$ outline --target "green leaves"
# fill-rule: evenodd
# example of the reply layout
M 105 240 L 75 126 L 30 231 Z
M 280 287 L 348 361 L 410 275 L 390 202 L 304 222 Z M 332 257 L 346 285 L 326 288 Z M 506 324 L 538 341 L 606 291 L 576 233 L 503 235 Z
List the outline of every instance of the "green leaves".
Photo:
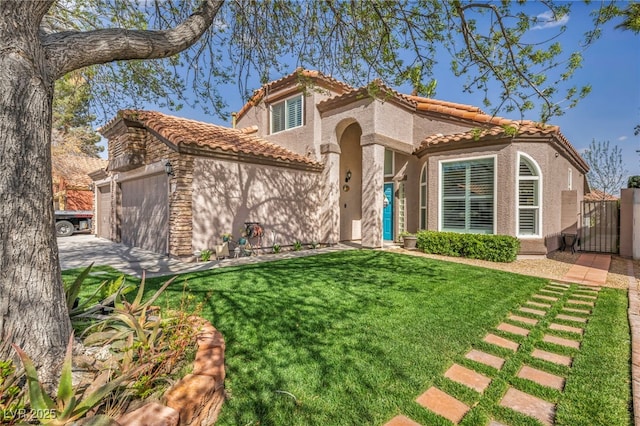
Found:
M 55 401 L 48 396 L 39 380 L 34 363 L 25 352 L 16 345 L 12 345 L 19 357 L 25 369 L 31 407 L 41 424 L 48 424 L 56 426 L 69 424 L 82 417 L 129 377 L 124 375 L 101 386 L 82 400 L 77 400 L 72 384 L 72 359 L 73 333 L 69 340 L 62 368 L 60 380 Z

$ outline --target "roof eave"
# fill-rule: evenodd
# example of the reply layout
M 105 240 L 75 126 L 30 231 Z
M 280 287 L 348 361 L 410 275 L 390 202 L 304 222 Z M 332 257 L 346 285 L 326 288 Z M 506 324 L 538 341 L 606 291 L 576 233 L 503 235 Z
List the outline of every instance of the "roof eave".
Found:
M 213 158 L 228 161 L 234 161 L 258 164 L 263 165 L 287 168 L 306 171 L 319 172 L 323 170 L 323 165 L 315 162 L 309 163 L 295 161 L 253 154 L 249 154 L 216 148 L 204 147 L 196 144 L 186 143 L 179 144 L 178 152 L 182 154 L 186 154 L 203 157 Z

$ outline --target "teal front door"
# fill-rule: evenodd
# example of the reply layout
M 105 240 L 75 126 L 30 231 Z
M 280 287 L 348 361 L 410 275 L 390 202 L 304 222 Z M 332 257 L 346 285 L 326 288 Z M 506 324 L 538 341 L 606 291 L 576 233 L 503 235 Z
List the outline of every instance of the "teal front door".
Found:
M 394 237 L 393 232 L 393 202 L 394 198 L 393 193 L 394 183 L 384 183 L 384 194 L 387 201 L 386 205 L 383 209 L 383 239 L 392 241 Z

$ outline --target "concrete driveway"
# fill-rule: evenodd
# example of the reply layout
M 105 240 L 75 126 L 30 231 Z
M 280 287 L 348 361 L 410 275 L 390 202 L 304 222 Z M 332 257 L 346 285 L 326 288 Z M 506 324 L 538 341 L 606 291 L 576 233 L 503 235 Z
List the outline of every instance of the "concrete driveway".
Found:
M 126 274 L 140 277 L 144 269 L 148 277 L 178 274 L 209 269 L 215 266 L 215 262 L 197 263 L 186 263 L 152 252 L 138 248 L 133 248 L 91 235 L 78 234 L 68 237 L 57 238 L 62 270 L 87 267 L 93 262 L 96 265 L 108 265 Z
M 257 263 L 280 260 L 290 258 L 311 256 L 319 254 L 345 250 L 351 250 L 359 247 L 341 244 L 314 250 L 293 251 L 276 254 L 269 254 L 231 259 L 215 260 L 207 262 L 189 263 L 181 262 L 175 259 L 142 249 L 130 247 L 88 234 L 78 234 L 68 237 L 62 237 L 57 239 L 62 270 L 88 267 L 92 262 L 96 265 L 108 265 L 126 274 L 141 277 L 143 271 L 146 271 L 146 276 L 150 277 L 180 274 L 223 267 Z

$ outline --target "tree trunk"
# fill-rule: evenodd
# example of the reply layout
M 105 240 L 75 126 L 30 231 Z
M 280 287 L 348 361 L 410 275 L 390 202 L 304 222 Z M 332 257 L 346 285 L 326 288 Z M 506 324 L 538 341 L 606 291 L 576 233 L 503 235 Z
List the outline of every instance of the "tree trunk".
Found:
M 3 10 L 3 17 L 0 21 L 0 339 L 4 341 L 8 339 L 22 347 L 40 368 L 41 380 L 50 384 L 55 382 L 71 330 L 62 284 L 54 228 L 51 167 L 51 109 L 53 93 L 53 78 L 48 71 L 46 55 L 38 36 L 39 22 L 47 3 L 23 2 L 3 7 L 15 8 L 10 12 Z M 5 358 L 14 354 L 0 353 L 0 359 Z

